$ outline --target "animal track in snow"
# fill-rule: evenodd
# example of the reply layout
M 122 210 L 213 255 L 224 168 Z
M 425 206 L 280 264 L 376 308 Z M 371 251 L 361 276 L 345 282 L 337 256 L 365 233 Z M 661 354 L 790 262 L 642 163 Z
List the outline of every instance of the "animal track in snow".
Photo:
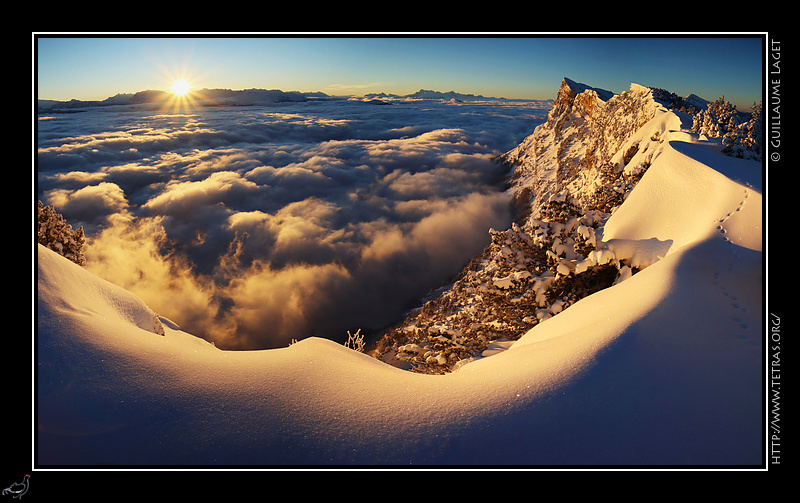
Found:
M 727 213 L 724 217 L 720 218 L 717 222 L 718 224 L 716 228 L 724 237 L 725 241 L 731 242 L 729 238 L 726 236 L 727 232 L 723 224 L 733 215 L 737 212 L 742 210 L 749 197 L 750 193 L 750 189 L 744 189 L 744 196 L 737 207 L 733 210 Z M 737 256 L 739 255 L 736 252 L 733 253 Z
M 721 294 L 725 297 L 725 301 L 728 303 L 733 311 L 732 319 L 737 326 L 741 329 L 734 334 L 737 338 L 743 341 L 750 341 L 750 336 L 745 332 L 750 328 L 745 318 L 749 310 L 739 299 L 735 293 L 731 291 L 728 287 L 720 283 L 720 278 L 721 274 L 718 270 L 714 275 L 713 284 L 718 287 Z M 732 270 L 729 264 L 729 272 Z
M 732 308 L 734 313 L 732 319 L 739 328 L 735 336 L 743 341 L 749 341 L 751 337 L 745 332 L 750 328 L 745 319 L 745 315 L 749 310 L 739 301 L 738 297 L 725 286 L 720 283 L 720 278 L 721 274 L 718 270 L 714 276 L 714 285 L 718 287 L 720 291 Z M 737 207 L 718 220 L 716 229 L 723 235 L 723 239 L 727 242 L 733 244 L 727 235 L 727 230 L 724 225 L 727 220 L 736 213 L 742 210 L 745 205 L 750 194 L 750 189 L 744 189 L 744 195 Z M 734 267 L 734 260 L 740 256 L 736 247 L 732 247 L 731 250 L 734 259 L 727 263 L 727 273 L 732 275 Z
M 734 313 L 732 317 L 733 322 L 740 328 L 734 335 L 739 339 L 746 342 L 751 339 L 747 332 L 750 328 L 746 320 L 746 314 L 748 310 L 739 299 L 736 295 L 720 282 L 721 273 L 718 269 L 714 275 L 713 284 L 718 287 L 721 293 L 729 304 Z M 723 236 L 723 239 L 727 242 L 733 244 L 727 235 L 727 230 L 723 224 L 733 215 L 744 207 L 750 194 L 749 190 L 745 189 L 743 198 L 735 209 L 729 212 L 723 217 L 714 222 L 718 224 L 716 228 Z M 726 268 L 727 274 L 733 274 L 734 268 L 734 261 L 740 256 L 736 246 L 730 248 L 733 255 L 733 260 L 729 261 Z

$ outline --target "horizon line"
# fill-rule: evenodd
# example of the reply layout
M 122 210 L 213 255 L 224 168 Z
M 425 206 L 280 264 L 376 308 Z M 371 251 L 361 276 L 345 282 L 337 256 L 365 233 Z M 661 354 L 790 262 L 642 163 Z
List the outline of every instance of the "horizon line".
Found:
M 372 94 L 401 97 L 409 97 L 422 91 L 427 91 L 444 94 L 452 93 L 480 98 L 509 100 L 510 101 L 547 101 L 556 99 L 554 98 L 511 98 L 500 96 L 489 96 L 451 89 L 446 91 L 442 91 L 431 88 L 421 87 L 416 91 L 404 94 L 382 91 L 372 91 L 361 94 L 353 93 L 335 94 L 322 90 L 285 90 L 278 88 L 252 87 L 237 89 L 225 87 L 202 87 L 204 88 L 193 89 L 189 92 L 199 93 L 203 91 L 229 91 L 233 92 L 256 91 L 276 91 L 286 93 L 293 93 L 306 94 L 321 93 L 333 97 L 364 97 Z M 170 95 L 175 93 L 167 90 L 153 88 L 130 92 L 120 92 L 101 98 L 88 99 L 74 98 L 61 99 L 55 98 L 40 98 L 37 91 L 37 101 L 50 101 L 66 103 L 73 101 L 92 103 L 99 103 L 118 96 L 134 96 L 141 93 L 158 92 Z M 349 86 L 341 85 L 342 88 L 358 86 Z

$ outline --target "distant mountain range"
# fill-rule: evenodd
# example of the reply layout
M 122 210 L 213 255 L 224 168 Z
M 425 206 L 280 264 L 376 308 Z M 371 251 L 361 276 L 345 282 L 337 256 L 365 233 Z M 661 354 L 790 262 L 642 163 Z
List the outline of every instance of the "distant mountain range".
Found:
M 204 89 L 192 92 L 192 103 L 202 106 L 242 106 L 260 104 L 286 102 L 301 102 L 313 99 L 333 99 L 341 97 L 327 95 L 322 92 L 307 92 L 255 89 L 238 90 L 222 89 Z M 147 90 L 129 94 L 120 94 L 101 100 L 90 101 L 73 99 L 65 101 L 41 99 L 37 100 L 37 110 L 41 112 L 62 111 L 93 107 L 120 105 L 141 105 L 169 103 L 177 99 L 173 93 L 157 90 Z M 364 98 L 373 102 L 395 99 L 426 99 L 465 102 L 471 101 L 506 100 L 506 98 L 488 97 L 451 91 L 445 92 L 421 89 L 414 93 L 406 95 L 379 93 L 365 94 Z M 554 100 L 536 100 L 544 102 L 551 102 Z
M 191 93 L 193 104 L 197 106 L 241 106 L 287 102 L 304 102 L 309 100 L 347 98 L 338 96 L 331 96 L 321 92 L 307 92 L 258 89 L 233 90 L 227 89 L 202 89 Z M 66 101 L 39 99 L 37 103 L 37 111 L 42 112 L 68 111 L 78 109 L 119 105 L 163 105 L 177 100 L 173 93 L 159 90 L 146 90 L 129 94 L 118 94 L 103 100 L 90 101 L 73 99 Z M 453 91 L 445 92 L 421 89 L 415 93 L 404 95 L 382 93 L 370 93 L 363 96 L 365 100 L 374 103 L 386 104 L 393 100 L 437 100 L 463 102 L 494 100 L 509 100 L 502 97 L 490 97 Z M 704 109 L 709 102 L 695 95 L 680 98 L 663 90 L 654 88 L 654 92 L 663 100 L 679 101 L 688 108 L 693 108 L 693 111 Z M 566 84 L 580 93 L 587 89 L 595 90 L 602 99 L 607 100 L 614 94 L 610 92 L 593 88 L 565 79 Z M 553 99 L 545 100 L 524 100 L 550 104 L 554 103 Z
M 431 90 L 421 89 L 414 93 L 406 95 L 400 95 L 383 93 L 371 93 L 364 96 L 365 98 L 376 99 L 435 99 L 439 100 L 472 101 L 499 100 L 507 100 L 507 98 L 499 97 L 487 97 L 479 95 L 459 93 L 452 90 L 445 92 Z M 547 101 L 551 102 L 554 100 L 535 100 L 538 101 Z
M 193 103 L 203 106 L 240 106 L 264 103 L 291 102 L 302 102 L 312 98 L 328 97 L 323 93 L 303 93 L 295 91 L 289 91 L 257 89 L 236 90 L 224 89 L 202 89 L 191 93 Z M 37 110 L 46 111 L 119 105 L 133 105 L 160 104 L 169 103 L 176 100 L 175 94 L 169 92 L 157 90 L 146 90 L 131 94 L 120 94 L 98 101 L 71 100 L 67 101 L 37 99 Z

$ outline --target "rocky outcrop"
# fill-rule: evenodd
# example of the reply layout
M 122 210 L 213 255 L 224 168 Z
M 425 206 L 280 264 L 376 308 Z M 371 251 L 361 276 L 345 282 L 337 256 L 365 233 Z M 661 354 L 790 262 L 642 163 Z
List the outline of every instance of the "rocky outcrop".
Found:
M 538 218 L 551 194 L 562 194 L 569 200 L 577 200 L 578 207 L 591 208 L 599 207 L 593 200 L 597 197 L 595 187 L 607 185 L 618 173 L 620 167 L 608 167 L 611 157 L 628 137 L 652 117 L 659 106 L 648 88 L 633 84 L 629 90 L 618 95 L 564 79 L 553 107 L 546 123 L 541 125 L 517 147 L 504 155 L 502 159 L 513 167 L 511 192 L 515 199 L 515 206 Z
M 563 117 L 574 110 L 576 118 L 584 116 L 591 118 L 596 111 L 595 108 L 598 103 L 602 103 L 613 97 L 613 93 L 599 88 L 595 88 L 564 78 L 561 84 L 555 101 L 548 118 L 548 125 L 554 127 L 554 121 Z

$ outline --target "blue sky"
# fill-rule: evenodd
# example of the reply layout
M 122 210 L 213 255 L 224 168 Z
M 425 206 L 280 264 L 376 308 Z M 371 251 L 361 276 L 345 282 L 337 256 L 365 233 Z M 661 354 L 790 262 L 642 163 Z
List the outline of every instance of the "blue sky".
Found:
M 563 76 L 617 93 L 626 90 L 631 82 L 668 89 L 680 95 L 694 93 L 712 101 L 721 95 L 743 109 L 761 98 L 763 79 L 763 46 L 759 35 L 703 36 L 569 36 L 478 36 L 360 36 L 257 36 L 213 35 L 190 38 L 179 36 L 71 36 L 40 35 L 36 38 L 34 82 L 40 99 L 102 99 L 121 93 L 131 93 L 148 89 L 168 90 L 174 78 L 186 78 L 194 88 L 259 88 L 363 95 L 370 92 L 409 94 L 421 88 L 515 98 L 552 99 Z

